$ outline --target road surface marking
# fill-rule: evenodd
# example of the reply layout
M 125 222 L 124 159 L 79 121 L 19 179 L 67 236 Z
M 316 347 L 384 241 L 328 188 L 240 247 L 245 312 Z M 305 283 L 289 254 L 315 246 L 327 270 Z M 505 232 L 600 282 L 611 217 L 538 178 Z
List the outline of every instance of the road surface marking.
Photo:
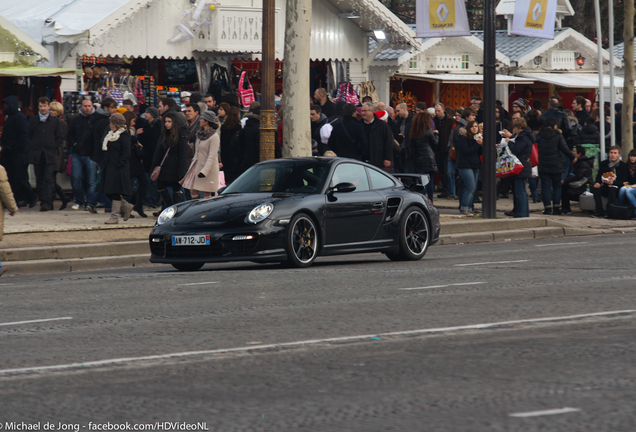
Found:
M 73 318 L 71 317 L 60 317 L 62 318 L 41 319 L 35 320 L 23 321 L 4 323 L 0 323 L 0 326 L 6 326 L 13 325 L 26 324 L 44 322 L 60 320 L 68 320 Z
M 480 265 L 497 264 L 516 263 L 523 262 L 527 262 L 531 260 L 515 260 L 513 261 L 509 261 L 489 262 L 472 263 L 466 264 L 457 264 L 454 266 L 469 266 Z
M 473 285 L 484 284 L 487 282 L 471 282 L 467 283 L 459 283 L 443 285 L 431 286 L 425 287 L 405 288 L 401 288 L 398 290 L 419 290 L 430 289 L 447 287 L 452 286 L 458 286 Z
M 12 283 L 7 283 L 3 284 L 0 284 L 0 286 L 11 286 L 15 284 Z
M 572 245 L 581 245 L 589 243 L 587 242 L 571 242 L 569 243 L 561 243 L 549 244 L 535 245 L 535 247 L 546 247 L 553 246 Z
M 180 284 L 180 286 L 198 285 L 209 284 L 216 284 L 221 282 L 200 282 L 198 283 L 192 283 Z
M 495 329 L 501 326 L 509 326 L 517 324 L 528 324 L 546 322 L 558 322 L 605 316 L 612 317 L 619 314 L 624 315 L 631 315 L 636 314 L 636 310 L 623 310 L 621 311 L 611 311 L 556 317 L 539 318 L 509 321 L 459 326 L 382 333 L 329 338 L 269 344 L 245 347 L 227 348 L 211 350 L 189 351 L 155 355 L 109 359 L 79 363 L 7 369 L 0 369 L 0 375 L 39 373 L 49 371 L 59 371 L 137 362 L 143 362 L 210 355 L 219 355 L 235 353 L 241 353 L 303 347 L 328 343 L 340 343 L 350 341 L 367 341 L 373 338 L 380 338 L 418 334 L 424 335 L 473 330 L 478 329 Z
M 530 417 L 542 416 L 560 414 L 574 412 L 578 412 L 582 410 L 578 408 L 563 407 L 563 408 L 534 411 L 515 413 L 510 414 L 511 417 L 517 417 L 521 418 Z

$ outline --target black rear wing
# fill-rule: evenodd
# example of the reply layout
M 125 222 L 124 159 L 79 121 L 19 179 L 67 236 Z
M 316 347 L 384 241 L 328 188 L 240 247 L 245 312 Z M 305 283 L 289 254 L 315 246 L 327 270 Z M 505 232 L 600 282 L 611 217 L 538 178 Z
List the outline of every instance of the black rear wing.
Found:
M 409 174 L 401 173 L 392 175 L 396 178 L 408 189 L 415 192 L 422 192 L 427 184 L 429 183 L 430 179 L 429 174 Z

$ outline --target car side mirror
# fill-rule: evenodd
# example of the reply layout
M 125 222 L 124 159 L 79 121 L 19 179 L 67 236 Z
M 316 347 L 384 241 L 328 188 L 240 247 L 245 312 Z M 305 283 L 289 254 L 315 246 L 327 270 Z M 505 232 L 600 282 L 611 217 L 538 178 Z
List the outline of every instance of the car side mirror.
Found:
M 227 187 L 221 187 L 223 188 L 219 188 L 217 192 L 218 196 L 219 194 L 220 196 Z
M 333 194 L 337 192 L 339 193 L 352 192 L 357 188 L 353 183 L 343 182 L 328 189 L 327 193 L 327 197 L 330 202 L 334 202 L 338 200 Z
M 355 191 L 356 187 L 353 183 L 345 182 L 343 182 L 336 185 L 330 189 L 331 194 L 332 193 L 346 193 Z

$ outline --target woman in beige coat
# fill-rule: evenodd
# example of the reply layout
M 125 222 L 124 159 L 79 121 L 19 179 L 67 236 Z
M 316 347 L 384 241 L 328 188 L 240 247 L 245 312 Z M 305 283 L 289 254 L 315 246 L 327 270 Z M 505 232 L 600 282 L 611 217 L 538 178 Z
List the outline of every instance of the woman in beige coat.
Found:
M 4 224 L 4 206 L 9 210 L 9 215 L 13 216 L 18 210 L 8 179 L 6 171 L 4 167 L 0 165 L 0 200 L 2 201 L 2 205 L 0 213 L 0 240 L 2 240 Z M 6 271 L 6 267 L 3 267 L 1 262 L 0 265 L 0 276 Z
M 218 188 L 219 172 L 219 158 L 220 138 L 217 132 L 220 123 L 214 112 L 208 110 L 203 113 L 200 118 L 201 129 L 196 133 L 195 153 L 191 164 L 184 178 L 181 183 L 185 188 L 190 189 L 193 199 L 199 198 L 199 191 L 203 192 L 204 197 L 209 197 L 217 192 Z

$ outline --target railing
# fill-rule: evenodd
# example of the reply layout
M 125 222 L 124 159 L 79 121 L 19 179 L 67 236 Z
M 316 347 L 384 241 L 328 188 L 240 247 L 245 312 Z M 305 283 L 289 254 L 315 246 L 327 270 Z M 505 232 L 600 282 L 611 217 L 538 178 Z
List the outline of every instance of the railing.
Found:
M 218 7 L 213 13 L 209 25 L 202 25 L 200 31 L 195 34 L 196 38 L 193 42 L 193 49 L 200 51 L 239 52 L 260 52 L 262 48 L 262 9 L 251 7 L 224 7 Z M 278 7 L 275 12 L 276 27 L 280 29 L 279 10 Z
M 434 66 L 435 70 L 446 70 L 459 71 L 468 69 L 468 62 L 464 61 L 464 57 L 468 56 L 456 55 L 438 55 L 434 57 Z
M 550 59 L 550 68 L 553 70 L 575 70 L 575 53 L 572 51 L 552 51 Z

